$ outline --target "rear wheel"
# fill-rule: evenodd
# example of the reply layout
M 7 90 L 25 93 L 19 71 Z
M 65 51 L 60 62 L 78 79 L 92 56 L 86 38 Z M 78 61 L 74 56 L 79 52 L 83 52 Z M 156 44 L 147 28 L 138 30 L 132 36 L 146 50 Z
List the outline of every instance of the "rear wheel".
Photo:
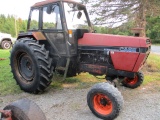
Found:
M 10 49 L 11 47 L 11 41 L 5 40 L 3 40 L 1 44 L 2 49 Z
M 121 109 L 122 109 L 123 103 L 123 98 L 121 94 L 118 90 L 118 89 L 108 83 L 99 83 L 95 85 L 94 85 L 88 93 L 87 98 L 87 102 L 89 107 L 93 114 L 102 119 L 112 120 L 118 116 Z
M 143 73 L 140 71 L 141 72 L 137 72 L 134 78 L 126 78 L 128 77 L 124 78 L 124 81 L 123 79 L 122 83 L 125 87 L 132 88 L 133 89 L 138 87 L 143 83 L 144 77 Z
M 51 79 L 53 74 L 53 70 L 51 64 L 52 64 L 52 60 L 53 59 L 49 58 L 49 51 L 46 51 L 45 47 L 34 40 L 28 39 L 23 39 L 16 41 L 11 52 L 10 62 L 13 75 L 21 89 L 27 92 L 33 93 L 37 93 L 42 91 L 46 88 L 48 87 L 51 82 Z
M 26 99 L 21 99 L 23 100 L 19 100 L 8 105 L 3 109 L 6 110 L 11 110 L 12 114 L 12 120 L 46 120 L 46 118 L 44 114 L 40 108 L 35 103 L 30 100 Z M 3 116 L 2 117 L 3 119 Z

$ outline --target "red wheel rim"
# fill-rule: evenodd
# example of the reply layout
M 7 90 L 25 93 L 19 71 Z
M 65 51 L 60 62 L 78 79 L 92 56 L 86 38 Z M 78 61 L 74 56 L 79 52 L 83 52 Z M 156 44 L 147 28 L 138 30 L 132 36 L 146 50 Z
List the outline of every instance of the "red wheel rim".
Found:
M 126 78 L 125 77 L 125 81 L 127 84 L 134 85 L 138 82 L 138 76 L 134 76 L 136 77 L 132 79 Z
M 110 114 L 112 112 L 113 106 L 111 101 L 106 95 L 100 94 L 96 94 L 94 97 L 93 102 L 94 108 L 99 114 L 106 115 Z

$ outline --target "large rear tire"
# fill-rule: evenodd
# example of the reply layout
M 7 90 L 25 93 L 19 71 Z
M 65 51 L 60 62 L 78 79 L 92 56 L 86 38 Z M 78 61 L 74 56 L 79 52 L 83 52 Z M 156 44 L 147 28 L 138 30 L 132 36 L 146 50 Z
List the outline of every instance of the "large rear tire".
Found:
M 46 120 L 46 118 L 44 114 L 40 108 L 39 108 L 37 104 L 36 105 L 33 101 L 26 99 L 22 99 L 17 101 L 16 101 L 8 105 L 3 109 L 6 110 L 11 110 L 12 114 L 12 120 Z M 3 119 L 3 116 L 2 117 Z
M 14 77 L 21 89 L 27 92 L 36 94 L 42 91 L 50 85 L 52 76 L 53 74 L 52 64 L 52 60 L 49 56 L 49 51 L 46 51 L 44 45 L 40 45 L 37 41 L 25 38 L 19 40 L 17 40 L 12 49 L 11 54 L 10 60 L 12 73 L 13 73 Z
M 97 83 L 99 84 L 95 84 L 88 93 L 87 98 L 87 102 L 89 107 L 93 114 L 102 119 L 108 120 L 112 120 L 118 116 L 122 108 L 123 104 L 123 98 L 121 94 L 118 90 L 118 89 L 108 83 Z
M 131 79 L 133 78 L 126 78 L 128 77 L 124 78 L 124 80 L 122 82 L 122 83 L 125 87 L 132 88 L 133 89 L 138 87 L 143 83 L 144 77 L 143 73 L 140 71 L 141 72 L 137 72 L 135 76 L 135 78 Z

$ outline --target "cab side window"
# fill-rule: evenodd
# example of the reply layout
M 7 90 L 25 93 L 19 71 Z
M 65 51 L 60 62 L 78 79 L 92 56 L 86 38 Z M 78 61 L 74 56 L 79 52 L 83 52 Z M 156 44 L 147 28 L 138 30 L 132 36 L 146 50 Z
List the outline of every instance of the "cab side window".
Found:
M 32 12 L 31 15 L 30 28 L 28 29 L 33 30 L 38 30 L 39 28 L 39 10 L 37 9 L 35 9 L 30 12 Z
M 43 29 L 62 29 L 62 27 L 60 15 L 59 6 L 57 5 L 51 5 L 53 6 L 48 6 L 43 8 Z

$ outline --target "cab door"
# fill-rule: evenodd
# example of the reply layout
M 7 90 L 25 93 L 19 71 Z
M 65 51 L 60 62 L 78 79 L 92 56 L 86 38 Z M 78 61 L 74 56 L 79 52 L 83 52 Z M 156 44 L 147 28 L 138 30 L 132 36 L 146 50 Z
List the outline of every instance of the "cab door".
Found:
M 53 5 L 45 6 L 42 8 L 42 23 L 41 27 L 42 31 L 45 35 L 48 40 L 52 46 L 53 50 L 54 49 L 52 54 L 56 55 L 57 54 L 61 55 L 62 56 L 66 56 L 67 52 L 66 51 L 67 47 L 66 49 L 66 44 L 64 31 L 62 27 L 62 23 L 61 19 L 60 8 L 59 4 L 51 4 Z

